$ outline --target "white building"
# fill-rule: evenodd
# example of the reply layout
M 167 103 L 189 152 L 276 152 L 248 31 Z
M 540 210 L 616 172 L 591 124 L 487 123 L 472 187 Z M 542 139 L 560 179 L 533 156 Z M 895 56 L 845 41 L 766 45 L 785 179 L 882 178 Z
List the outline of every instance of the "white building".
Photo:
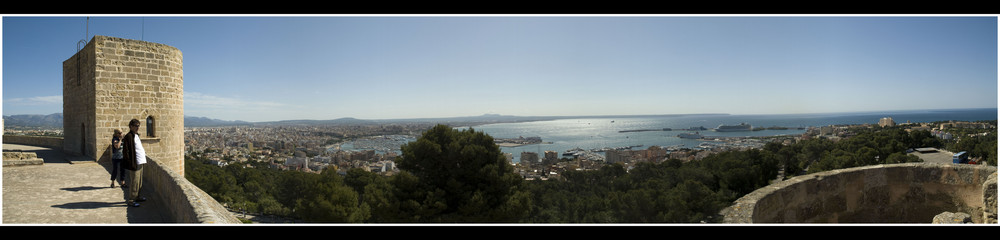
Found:
M 884 117 L 879 120 L 878 125 L 882 127 L 891 127 L 896 125 L 896 124 L 891 117 Z

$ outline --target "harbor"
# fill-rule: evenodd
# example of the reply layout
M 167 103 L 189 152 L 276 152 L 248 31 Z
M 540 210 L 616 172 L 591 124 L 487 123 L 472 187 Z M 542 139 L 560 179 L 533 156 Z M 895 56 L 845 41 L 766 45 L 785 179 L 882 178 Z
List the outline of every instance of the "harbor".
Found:
M 542 121 L 477 125 L 476 130 L 485 132 L 497 139 L 509 138 L 517 140 L 521 136 L 536 136 L 544 140 L 544 144 L 530 144 L 509 142 L 500 146 L 502 151 L 512 155 L 512 162 L 517 163 L 522 152 L 535 152 L 541 155 L 546 151 L 553 151 L 562 154 L 577 148 L 599 155 L 604 155 L 599 151 L 632 146 L 629 150 L 643 150 L 653 146 L 663 147 L 668 146 L 677 149 L 720 149 L 750 147 L 764 144 L 765 140 L 792 138 L 803 135 L 810 130 L 828 126 L 850 124 L 875 124 L 883 117 L 891 117 L 900 122 L 929 122 L 945 120 L 954 120 L 958 121 L 996 118 L 996 109 L 969 109 L 967 110 L 934 110 L 846 113 L 812 114 L 754 115 L 703 115 L 677 116 L 597 117 L 571 118 Z M 719 125 L 737 125 L 741 122 L 751 126 L 748 131 L 715 131 Z M 681 133 L 689 136 L 680 137 Z
M 562 132 L 555 132 L 559 129 L 550 129 L 546 131 L 530 132 L 537 133 L 542 137 L 523 137 L 503 138 L 504 134 L 494 133 L 489 134 L 500 136 L 494 139 L 502 151 L 510 154 L 512 164 L 520 162 L 520 155 L 524 152 L 537 152 L 540 156 L 543 152 L 550 151 L 558 152 L 562 158 L 576 158 L 600 161 L 605 161 L 607 151 L 640 151 L 652 147 L 663 150 L 668 153 L 675 152 L 702 151 L 704 152 L 761 147 L 767 143 L 756 138 L 760 137 L 801 135 L 805 131 L 798 128 L 772 128 L 761 131 L 747 127 L 745 131 L 718 131 L 714 128 L 706 128 L 701 126 L 676 128 L 638 128 L 622 130 L 610 129 L 600 125 L 588 132 L 569 129 Z M 619 119 L 618 122 L 609 124 L 625 124 L 627 120 Z M 489 129 L 481 126 L 478 129 Z M 592 123 L 586 126 L 594 127 Z M 547 141 L 541 141 L 543 136 Z
M 729 132 L 752 131 L 775 130 L 787 130 L 791 129 L 804 130 L 806 127 L 786 127 L 782 126 L 760 127 L 753 127 L 749 124 L 744 123 L 740 125 L 720 125 L 719 127 L 712 129 L 707 129 L 702 126 L 696 127 L 692 127 L 685 129 L 681 129 L 675 130 L 671 128 L 653 129 L 643 129 L 623 130 L 617 131 L 620 133 L 647 132 L 652 131 L 705 131 L 709 130 L 719 132 Z

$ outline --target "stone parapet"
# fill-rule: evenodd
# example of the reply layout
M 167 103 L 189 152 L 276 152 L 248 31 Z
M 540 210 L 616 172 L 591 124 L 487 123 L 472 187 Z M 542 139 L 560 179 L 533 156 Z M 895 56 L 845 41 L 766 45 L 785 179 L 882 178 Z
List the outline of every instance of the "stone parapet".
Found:
M 59 137 L 32 136 L 8 135 L 3 135 L 3 142 L 6 143 L 21 144 L 26 145 L 47 147 L 55 149 L 63 149 L 63 138 Z
M 973 223 L 987 223 L 996 221 L 996 166 L 958 164 L 906 163 L 870 166 L 829 171 L 796 177 L 761 188 L 739 199 L 731 206 L 723 211 L 724 223 L 931 223 L 936 215 L 946 212 L 960 212 L 970 214 Z
M 241 224 L 241 222 L 214 199 L 202 190 L 171 169 L 163 167 L 158 160 L 147 158 L 148 162 L 144 165 L 143 188 L 152 187 L 157 194 L 159 199 L 169 211 L 167 214 L 177 223 L 235 224 Z

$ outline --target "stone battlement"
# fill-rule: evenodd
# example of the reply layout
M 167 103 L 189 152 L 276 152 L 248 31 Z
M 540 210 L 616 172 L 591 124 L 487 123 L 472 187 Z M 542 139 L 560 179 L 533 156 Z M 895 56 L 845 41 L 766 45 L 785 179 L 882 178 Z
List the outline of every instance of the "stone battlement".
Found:
M 144 167 L 143 187 L 152 187 L 167 209 L 167 214 L 177 223 L 207 223 L 230 224 L 241 224 L 239 220 L 214 199 L 205 192 L 191 183 L 182 176 L 168 168 L 163 167 L 160 162 L 154 159 L 147 158 L 147 163 Z
M 63 138 L 57 137 L 31 136 L 9 135 L 3 135 L 3 142 L 8 143 L 14 143 L 34 146 L 38 146 L 47 147 L 55 149 L 62 149 L 63 145 Z
M 757 190 L 741 198 L 723 212 L 725 223 L 931 223 L 936 215 L 946 212 L 960 212 L 970 214 L 973 223 L 997 223 L 997 167 L 992 166 L 960 164 L 906 163 L 869 166 L 829 171 L 795 177 Z

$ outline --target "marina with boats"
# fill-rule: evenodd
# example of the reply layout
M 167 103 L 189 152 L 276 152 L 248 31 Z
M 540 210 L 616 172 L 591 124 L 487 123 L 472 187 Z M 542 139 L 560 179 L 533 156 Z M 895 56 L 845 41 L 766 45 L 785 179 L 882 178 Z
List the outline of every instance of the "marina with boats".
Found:
M 723 124 L 713 129 L 707 129 L 702 126 L 683 129 L 677 129 L 680 131 L 695 131 L 693 132 L 683 132 L 673 136 L 677 138 L 698 141 L 698 143 L 689 147 L 684 144 L 679 144 L 667 146 L 656 146 L 669 152 L 687 150 L 704 150 L 763 147 L 764 142 L 758 138 L 750 136 L 710 136 L 702 135 L 700 132 L 708 130 L 722 133 L 767 130 L 787 130 L 790 128 L 784 127 L 754 128 L 749 123 L 742 123 L 738 125 L 727 125 Z M 643 147 L 643 144 L 615 147 L 603 147 L 586 149 L 579 147 L 572 148 L 562 153 L 562 157 L 568 157 L 572 158 L 589 156 L 594 157 L 604 157 L 596 155 L 609 151 L 625 151 Z M 670 128 L 664 128 L 660 129 L 651 129 L 621 130 L 617 133 L 633 133 L 663 131 L 674 131 Z M 803 129 L 801 128 L 791 128 L 794 129 Z
M 747 123 L 742 123 L 737 125 L 731 125 L 721 124 L 716 128 L 712 129 L 708 129 L 703 126 L 696 127 L 692 127 L 685 129 L 677 129 L 680 131 L 705 131 L 710 130 L 718 132 L 734 132 L 751 131 L 774 130 L 786 130 L 791 129 L 804 130 L 804 127 L 783 127 L 779 126 L 765 127 L 757 127 L 755 128 L 751 125 Z M 660 129 L 645 129 L 623 130 L 617 131 L 620 133 L 643 132 L 654 131 L 674 131 L 674 129 L 668 128 L 664 128 Z

